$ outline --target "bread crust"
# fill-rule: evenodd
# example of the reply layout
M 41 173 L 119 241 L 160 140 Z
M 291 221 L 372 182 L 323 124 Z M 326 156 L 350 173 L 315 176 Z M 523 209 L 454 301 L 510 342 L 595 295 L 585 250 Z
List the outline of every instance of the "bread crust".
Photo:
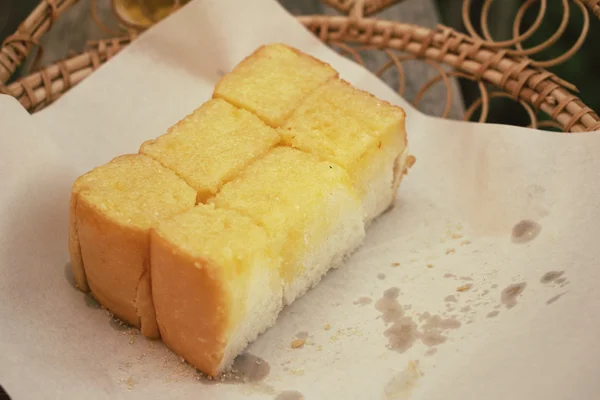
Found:
M 89 288 L 85 272 L 77 227 L 77 221 L 76 212 L 78 196 L 77 192 L 73 191 L 70 198 L 69 213 L 68 244 L 68 249 L 70 254 L 71 266 L 76 286 L 84 292 L 89 292 Z
M 93 294 L 99 302 L 110 310 L 121 319 L 141 329 L 141 322 L 136 303 L 138 286 L 148 264 L 148 231 L 140 229 L 124 226 L 106 217 L 94 204 L 90 204 L 80 196 L 77 202 L 76 211 L 76 223 L 84 266 L 88 284 Z
M 229 318 L 229 305 L 227 294 L 222 285 L 224 280 L 218 275 L 218 268 L 208 260 L 197 259 L 174 247 L 154 230 L 151 231 L 151 257 L 153 262 L 151 270 L 152 292 L 155 300 L 157 321 L 163 342 L 172 350 L 183 357 L 191 364 L 210 376 L 215 376 L 220 372 L 219 368 L 227 346 L 228 332 L 232 327 Z

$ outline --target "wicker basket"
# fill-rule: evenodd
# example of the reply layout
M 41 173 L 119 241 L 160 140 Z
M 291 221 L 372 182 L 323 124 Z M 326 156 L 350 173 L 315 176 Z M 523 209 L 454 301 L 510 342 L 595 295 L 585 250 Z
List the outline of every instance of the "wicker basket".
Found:
M 565 61 L 578 51 L 587 35 L 590 22 L 590 13 L 600 19 L 600 0 L 561 0 L 564 8 L 563 20 L 556 33 L 543 43 L 528 49 L 523 48 L 522 42 L 532 36 L 541 24 L 548 0 L 526 0 L 521 6 L 514 21 L 512 40 L 494 41 L 490 35 L 487 23 L 492 0 L 484 0 L 481 18 L 482 33 L 476 32 L 469 18 L 471 0 L 463 0 L 462 16 L 467 33 L 461 33 L 451 28 L 441 25 L 433 29 L 369 17 L 399 0 L 323 0 L 346 15 L 338 16 L 302 16 L 297 19 L 323 41 L 359 63 L 363 63 L 361 55 L 366 51 L 384 52 L 390 59 L 375 72 L 380 75 L 390 68 L 395 68 L 399 77 L 398 91 L 402 96 L 405 84 L 402 62 L 413 59 L 419 59 L 436 68 L 439 74 L 424 85 L 413 100 L 416 105 L 428 89 L 441 80 L 446 84 L 446 106 L 442 116 L 446 118 L 451 106 L 450 77 L 463 77 L 477 82 L 482 96 L 468 108 L 464 118 L 469 119 L 477 108 L 481 107 L 479 122 L 486 122 L 491 99 L 495 97 L 509 97 L 520 103 L 530 116 L 532 128 L 554 126 L 566 132 L 594 131 L 600 129 L 600 118 L 575 95 L 576 88 L 545 69 Z M 49 30 L 53 23 L 75 0 L 44 0 L 20 26 L 15 34 L 5 40 L 0 51 L 0 91 L 16 97 L 26 109 L 35 112 L 56 100 L 59 96 L 91 74 L 99 66 L 135 39 L 137 33 L 157 21 L 149 14 L 143 23 L 137 23 L 127 18 L 118 2 L 113 0 L 113 8 L 124 30 L 113 39 L 91 42 L 85 52 L 39 70 L 8 85 L 4 85 L 37 44 L 40 37 Z M 551 46 L 565 31 L 569 16 L 569 1 L 574 2 L 582 12 L 584 19 L 580 36 L 571 49 L 553 60 L 536 61 L 529 57 Z M 525 32 L 520 34 L 520 27 L 525 11 L 539 1 L 539 11 L 535 23 Z M 553 120 L 537 122 L 536 110 L 541 110 Z M 93 17 L 102 28 L 109 30 L 95 15 L 92 8 Z M 439 64 L 446 64 L 454 69 L 450 72 L 446 72 Z M 174 8 L 179 7 L 179 1 L 174 0 Z

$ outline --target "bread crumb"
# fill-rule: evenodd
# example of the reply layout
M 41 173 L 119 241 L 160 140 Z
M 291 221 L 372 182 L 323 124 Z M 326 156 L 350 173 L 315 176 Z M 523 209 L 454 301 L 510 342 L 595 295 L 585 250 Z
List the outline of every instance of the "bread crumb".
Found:
M 433 268 L 434 266 L 434 265 L 430 263 L 428 264 L 427 265 L 428 268 Z
M 455 249 L 454 248 L 450 248 L 448 249 L 447 249 L 445 253 L 448 255 L 448 254 L 452 254 L 455 253 Z
M 462 246 L 467 245 L 472 243 L 468 240 L 465 240 L 460 243 Z
M 457 287 L 456 291 L 461 292 L 465 292 L 471 289 L 472 285 L 473 284 L 467 284 Z
M 331 325 L 328 323 L 327 322 L 324 326 L 324 330 L 325 330 L 327 331 L 331 329 Z
M 130 376 L 126 379 L 121 379 L 119 380 L 121 384 L 123 384 L 127 385 L 127 389 L 130 390 L 132 390 L 137 382 L 136 381 L 132 376 Z
M 359 336 L 363 336 L 363 333 L 357 328 L 346 328 L 344 329 L 338 329 L 338 330 L 335 335 L 331 336 L 330 338 L 330 342 L 332 343 L 336 342 L 342 338 L 342 337 Z
M 459 239 L 463 237 L 463 235 L 459 233 L 453 233 L 451 237 L 453 238 L 451 239 Z
M 291 342 L 291 347 L 294 349 L 300 348 L 304 346 L 305 342 L 306 342 L 305 339 L 296 339 Z
M 397 267 L 400 266 L 400 263 L 398 262 L 394 262 L 390 265 L 393 267 Z

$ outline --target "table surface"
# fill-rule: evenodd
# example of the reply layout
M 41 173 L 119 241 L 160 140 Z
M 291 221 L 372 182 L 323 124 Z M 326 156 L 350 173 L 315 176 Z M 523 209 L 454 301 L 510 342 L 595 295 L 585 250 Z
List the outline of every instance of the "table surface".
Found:
M 42 65 L 47 65 L 67 56 L 72 51 L 78 52 L 85 48 L 86 41 L 114 36 L 103 31 L 95 24 L 91 17 L 91 0 L 81 0 L 70 8 L 54 25 L 51 30 L 41 40 L 44 50 L 41 60 Z M 427 27 L 434 28 L 439 21 L 438 14 L 432 0 L 406 0 L 383 11 L 375 16 L 378 18 L 420 25 Z M 411 101 L 424 83 L 437 74 L 435 70 L 420 61 L 410 61 L 404 63 L 406 79 L 405 97 Z M 289 11 L 295 15 L 309 15 L 316 14 L 337 15 L 338 11 L 324 5 L 318 0 L 277 0 Z M 445 105 L 445 88 L 442 83 L 438 83 L 428 91 L 419 104 L 419 109 L 430 115 L 441 115 Z M 449 118 L 460 119 L 464 113 L 464 107 L 457 82 L 452 79 L 452 106 Z M 110 6 L 110 0 L 96 0 L 98 15 L 107 26 L 117 28 Z M 365 66 L 374 71 L 389 59 L 383 52 L 369 52 L 364 55 Z M 396 70 L 392 68 L 386 72 L 382 78 L 386 83 L 395 88 L 399 85 Z

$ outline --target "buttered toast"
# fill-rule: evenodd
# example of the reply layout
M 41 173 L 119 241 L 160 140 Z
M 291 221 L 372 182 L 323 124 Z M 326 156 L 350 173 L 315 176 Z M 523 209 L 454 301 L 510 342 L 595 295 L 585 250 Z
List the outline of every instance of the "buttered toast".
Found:
M 70 211 L 69 248 L 76 285 L 84 291 L 91 290 L 97 300 L 121 319 L 139 328 L 144 335 L 151 337 L 159 337 L 151 296 L 149 247 L 150 229 L 159 221 L 190 209 L 195 205 L 196 193 L 172 171 L 165 168 L 151 158 L 141 155 L 125 155 L 116 158 L 107 164 L 91 171 L 77 179 L 73 186 Z
M 342 265 L 344 259 L 363 242 L 366 226 L 393 204 L 398 185 L 415 158 L 408 156 L 404 111 L 342 81 L 332 67 L 287 45 L 275 44 L 260 47 L 219 81 L 211 98 L 160 136 L 141 144 L 139 154 L 122 156 L 79 177 L 73 186 L 70 207 L 69 250 L 78 287 L 92 293 L 102 305 L 152 338 L 160 336 L 167 346 L 204 373 L 214 376 L 222 372 L 247 345 L 274 324 L 280 311 L 315 286 L 329 269 Z

